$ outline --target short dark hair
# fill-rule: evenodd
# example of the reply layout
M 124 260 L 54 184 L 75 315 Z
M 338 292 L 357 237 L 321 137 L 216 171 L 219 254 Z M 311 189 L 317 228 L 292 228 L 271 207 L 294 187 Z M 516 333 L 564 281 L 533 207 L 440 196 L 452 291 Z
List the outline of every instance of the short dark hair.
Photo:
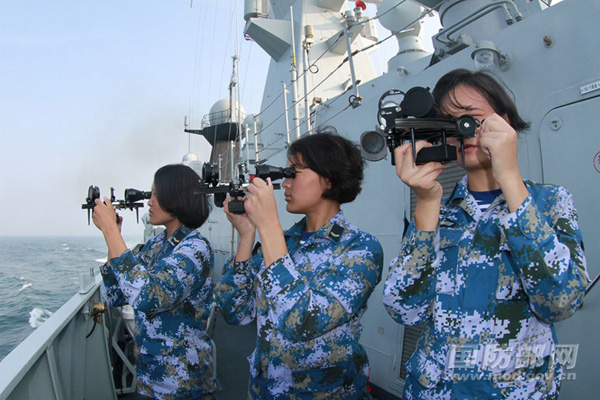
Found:
M 353 201 L 361 191 L 361 185 L 363 178 L 364 163 L 359 149 L 356 144 L 338 134 L 334 128 L 330 127 L 319 128 L 316 134 L 303 136 L 292 143 L 288 150 L 288 159 L 296 158 L 295 162 L 301 161 L 302 165 L 296 166 L 309 168 L 331 183 L 331 187 L 322 194 L 324 198 L 333 200 L 341 204 Z M 301 155 L 301 160 L 298 160 L 298 155 Z
M 470 87 L 478 91 L 487 101 L 495 112 L 501 116 L 506 115 L 511 126 L 518 132 L 526 130 L 530 127 L 530 123 L 523 120 L 518 112 L 514 101 L 507 91 L 490 73 L 482 71 L 472 71 L 465 69 L 457 69 L 447 73 L 439 79 L 432 93 L 439 110 L 443 113 L 444 103 L 459 108 L 463 108 L 456 100 L 454 96 L 454 90 L 459 86 L 465 86 Z
M 200 178 L 196 172 L 188 166 L 180 164 L 173 164 L 164 166 L 158 169 L 154 176 L 154 186 L 158 203 L 163 210 L 174 215 L 184 225 L 190 228 L 195 229 L 199 228 L 207 219 L 210 213 L 210 205 L 206 195 L 194 193 L 195 189 L 200 189 Z

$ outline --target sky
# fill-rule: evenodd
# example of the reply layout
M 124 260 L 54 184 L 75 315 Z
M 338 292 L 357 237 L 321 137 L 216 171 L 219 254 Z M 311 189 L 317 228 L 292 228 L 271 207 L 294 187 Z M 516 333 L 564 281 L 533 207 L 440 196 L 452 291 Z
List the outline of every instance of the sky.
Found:
M 86 212 L 81 208 L 90 185 L 99 186 L 102 196 L 110 194 L 110 187 L 114 187 L 117 198 L 122 200 L 124 188 L 150 189 L 154 172 L 162 165 L 181 162 L 183 156 L 191 150 L 203 160 L 209 156 L 210 148 L 202 138 L 184 133 L 184 118 L 188 115 L 190 128 L 198 127 L 202 117 L 218 99 L 227 97 L 236 28 L 240 37 L 243 30 L 243 15 L 235 18 L 235 1 L 217 0 L 106 0 L 66 1 L 21 0 L 0 2 L 0 221 L 0 235 L 98 235 L 95 226 L 88 226 Z M 252 50 L 248 42 L 240 44 L 240 74 L 258 86 L 254 88 L 241 85 L 242 101 L 259 106 L 268 59 L 256 45 Z M 135 224 L 135 213 L 122 210 L 121 215 L 125 218 L 124 233 L 141 231 L 142 227 Z
M 241 103 L 247 113 L 258 113 L 269 60 L 262 49 L 243 39 L 243 0 L 53 0 L 0 1 L 0 222 L 0 235 L 99 235 L 97 228 L 87 225 L 87 214 L 81 208 L 90 185 L 98 186 L 103 197 L 114 187 L 117 199 L 122 199 L 125 188 L 150 190 L 154 172 L 163 165 L 180 162 L 186 153 L 193 152 L 203 161 L 209 157 L 210 147 L 202 138 L 184 133 L 184 119 L 187 115 L 190 128 L 198 128 L 202 117 L 218 99 L 227 98 L 236 37 L 238 41 L 240 92 Z M 135 223 L 135 213 L 122 210 L 124 235 L 138 234 L 144 227 Z M 395 53 L 397 46 L 393 39 L 387 43 Z M 385 59 L 375 69 L 385 69 Z

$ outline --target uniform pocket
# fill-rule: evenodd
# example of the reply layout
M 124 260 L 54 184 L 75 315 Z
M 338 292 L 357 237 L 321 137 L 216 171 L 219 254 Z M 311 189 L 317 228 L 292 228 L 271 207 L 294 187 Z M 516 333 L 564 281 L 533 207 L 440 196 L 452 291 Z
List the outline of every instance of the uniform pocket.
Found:
M 294 393 L 300 393 L 322 391 L 331 391 L 342 387 L 347 382 L 353 382 L 356 372 L 353 363 L 349 362 L 341 365 L 337 365 L 328 367 L 314 368 L 302 370 L 292 371 L 292 387 Z
M 330 390 L 343 385 L 344 372 L 342 368 L 335 366 L 333 367 L 319 368 L 295 371 L 292 372 L 292 383 L 294 392 L 308 392 Z
M 492 374 L 492 379 L 495 385 L 501 389 L 506 390 L 506 393 L 513 394 L 518 393 L 529 398 L 541 393 L 551 394 L 556 390 L 555 381 L 555 373 L 554 366 L 549 356 L 543 359 L 542 365 L 531 368 L 517 368 Z M 547 398 L 553 398 L 551 395 Z
M 429 389 L 433 388 L 440 382 L 444 369 L 444 365 L 423 352 L 423 351 L 417 349 L 413 354 L 406 364 L 407 373 L 422 386 Z

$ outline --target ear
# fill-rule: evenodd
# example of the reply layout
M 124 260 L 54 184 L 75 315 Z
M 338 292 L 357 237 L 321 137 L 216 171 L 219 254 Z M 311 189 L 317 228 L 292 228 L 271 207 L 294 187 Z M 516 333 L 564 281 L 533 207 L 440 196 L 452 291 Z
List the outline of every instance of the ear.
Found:
M 325 189 L 327 190 L 331 189 L 332 185 L 331 181 L 329 179 L 322 177 L 320 177 L 321 181 L 325 184 Z

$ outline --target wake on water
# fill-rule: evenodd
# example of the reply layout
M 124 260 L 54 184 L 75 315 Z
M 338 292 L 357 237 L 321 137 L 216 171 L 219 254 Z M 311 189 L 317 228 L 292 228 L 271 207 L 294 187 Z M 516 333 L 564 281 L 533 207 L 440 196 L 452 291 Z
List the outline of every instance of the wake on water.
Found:
M 46 321 L 53 313 L 51 311 L 37 307 L 34 308 L 34 309 L 30 311 L 29 315 L 30 315 L 29 319 L 29 323 L 30 327 L 35 328 L 39 327 L 42 323 Z
M 25 278 L 23 277 L 20 278 L 20 279 L 23 283 L 22 287 L 19 289 L 18 290 L 19 292 L 26 289 L 27 288 L 32 286 L 33 284 L 30 282 L 26 282 Z
M 37 328 L 53 314 L 51 311 L 38 307 L 34 307 L 29 313 L 30 316 L 28 321 L 31 328 Z M 23 283 L 22 287 L 18 289 L 18 293 L 22 291 L 33 286 L 32 282 L 27 282 L 24 277 L 20 277 L 21 282 Z
M 88 272 L 91 267 L 99 274 L 99 266 L 106 262 L 106 247 L 103 237 L 100 235 L 87 237 L 0 237 L 0 252 L 3 256 L 0 260 L 0 354 L 0 361 L 24 339 L 47 320 L 67 301 L 79 290 L 79 272 Z M 126 241 L 132 248 L 138 243 L 136 239 Z

